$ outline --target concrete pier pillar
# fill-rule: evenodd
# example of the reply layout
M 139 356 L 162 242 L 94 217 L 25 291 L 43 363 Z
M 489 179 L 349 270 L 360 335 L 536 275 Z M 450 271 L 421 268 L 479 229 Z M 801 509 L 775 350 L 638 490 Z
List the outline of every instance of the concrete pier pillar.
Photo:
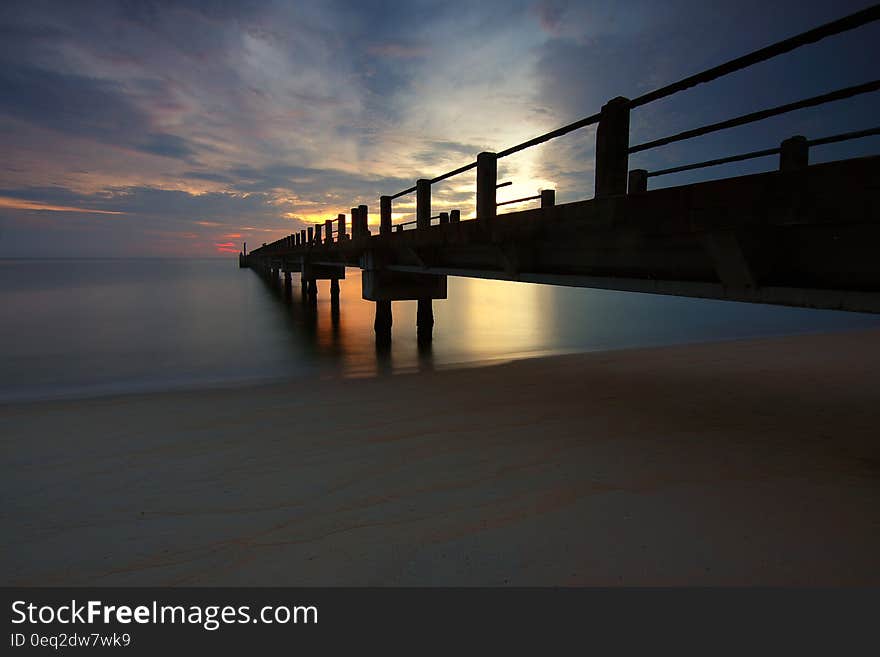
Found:
M 301 297 L 303 302 L 306 302 L 308 298 L 308 281 L 302 277 L 301 282 Z
M 491 222 L 497 215 L 496 193 L 497 185 L 497 155 L 492 152 L 483 152 L 478 154 L 477 159 L 476 188 L 476 209 L 477 219 L 481 222 Z
M 380 235 L 386 235 L 392 233 L 392 200 L 390 196 L 380 196 Z
M 330 281 L 330 286 L 331 302 L 334 301 L 338 303 L 340 294 L 340 286 L 338 278 L 332 278 Z
M 629 194 L 647 192 L 648 171 L 644 169 L 635 169 L 629 172 L 628 189 L 627 191 Z
M 417 229 L 422 229 L 430 227 L 431 207 L 431 182 L 427 179 L 418 179 L 416 185 L 417 188 L 416 193 L 416 223 Z
M 389 346 L 391 342 L 392 326 L 393 321 L 391 301 L 383 300 L 385 301 L 376 301 L 376 311 L 374 325 L 374 329 L 376 336 L 376 341 L 377 347 L 385 347 Z
M 317 301 L 318 291 L 317 287 L 317 283 L 315 279 L 310 279 L 308 282 L 308 293 L 309 301 L 313 303 Z
M 806 137 L 800 135 L 796 135 L 783 141 L 780 146 L 780 154 L 779 167 L 780 171 L 796 171 L 805 169 L 809 164 L 809 146 Z
M 417 338 L 420 343 L 428 342 L 432 341 L 432 335 L 434 322 L 432 301 L 429 297 L 428 299 L 418 299 L 417 318 Z
M 596 139 L 595 174 L 595 198 L 626 194 L 628 173 L 629 126 L 630 120 L 629 99 L 622 97 L 616 97 L 604 105 L 601 110 L 601 117 L 597 128 Z
M 290 271 L 284 271 L 284 291 L 286 296 L 291 296 L 292 290 L 292 279 Z

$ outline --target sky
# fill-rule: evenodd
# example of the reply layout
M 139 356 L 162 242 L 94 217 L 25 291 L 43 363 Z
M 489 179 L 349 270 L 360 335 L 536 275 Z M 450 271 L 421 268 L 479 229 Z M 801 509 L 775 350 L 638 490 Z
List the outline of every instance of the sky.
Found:
M 683 0 L 422 2 L 418 0 L 292 2 L 248 1 L 3 1 L 0 14 L 0 257 L 232 256 L 247 242 L 250 249 L 365 203 L 370 207 L 370 224 L 378 223 L 378 198 L 472 161 L 480 150 L 497 151 L 593 113 L 614 96 L 631 97 L 870 5 L 864 1 L 754 1 L 720 2 Z M 875 23 L 633 111 L 631 143 L 638 143 L 707 123 L 875 79 L 880 58 L 880 27 Z M 632 156 L 630 168 L 660 168 L 774 146 L 795 133 L 812 138 L 876 126 L 880 103 L 875 93 Z M 557 203 L 592 197 L 595 130 L 588 128 L 500 161 L 499 179 L 514 182 L 499 191 L 499 200 L 535 194 L 544 187 L 557 189 Z M 473 171 L 435 186 L 433 212 L 460 208 L 464 217 L 473 216 Z M 652 188 L 775 168 L 771 158 L 693 173 L 651 179 Z M 880 138 L 814 149 L 811 162 L 877 153 Z M 415 200 L 410 196 L 395 202 L 395 220 L 407 219 Z

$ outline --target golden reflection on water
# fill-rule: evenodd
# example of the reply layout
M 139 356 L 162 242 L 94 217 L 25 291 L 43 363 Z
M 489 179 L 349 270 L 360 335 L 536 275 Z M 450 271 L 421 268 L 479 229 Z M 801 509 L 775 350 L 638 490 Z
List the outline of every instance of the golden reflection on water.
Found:
M 548 322 L 554 322 L 553 296 L 541 291 L 538 286 L 520 283 L 454 278 L 448 278 L 448 300 L 434 300 L 434 341 L 428 348 L 419 348 L 416 338 L 416 301 L 393 302 L 392 346 L 388 351 L 376 351 L 374 330 L 375 304 L 361 298 L 361 271 L 350 269 L 340 284 L 340 303 L 331 302 L 329 281 L 318 281 L 318 302 L 312 305 L 302 299 L 300 278 L 294 274 L 288 303 L 298 340 L 305 339 L 322 362 L 328 375 L 339 374 L 353 377 L 431 369 L 439 362 L 446 366 L 513 358 L 550 352 L 540 344 Z

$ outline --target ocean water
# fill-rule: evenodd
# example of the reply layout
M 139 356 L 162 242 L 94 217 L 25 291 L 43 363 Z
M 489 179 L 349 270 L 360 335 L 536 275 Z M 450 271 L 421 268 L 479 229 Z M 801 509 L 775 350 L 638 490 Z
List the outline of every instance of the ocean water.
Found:
M 880 316 L 459 278 L 448 279 L 448 300 L 434 301 L 434 341 L 429 350 L 418 349 L 415 330 L 416 302 L 394 302 L 393 348 L 386 354 L 376 352 L 373 333 L 374 304 L 361 299 L 360 271 L 348 269 L 337 310 L 331 307 L 328 281 L 319 281 L 319 303 L 314 309 L 302 303 L 298 275 L 294 275 L 292 298 L 288 299 L 250 270 L 239 270 L 236 259 L 175 260 L 169 259 L 62 259 L 54 260 L 0 260 L 0 402 L 100 395 L 300 378 L 306 386 L 310 377 L 371 376 L 424 369 L 464 366 L 542 355 L 822 331 L 880 327 Z

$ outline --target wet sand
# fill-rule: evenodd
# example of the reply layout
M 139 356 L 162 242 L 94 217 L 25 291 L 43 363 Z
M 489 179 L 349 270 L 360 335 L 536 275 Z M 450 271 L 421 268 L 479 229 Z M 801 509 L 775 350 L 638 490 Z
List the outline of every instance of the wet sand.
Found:
M 40 585 L 880 585 L 880 332 L 872 331 L 562 356 L 480 368 L 350 380 L 0 406 L 2 446 L 3 584 Z

